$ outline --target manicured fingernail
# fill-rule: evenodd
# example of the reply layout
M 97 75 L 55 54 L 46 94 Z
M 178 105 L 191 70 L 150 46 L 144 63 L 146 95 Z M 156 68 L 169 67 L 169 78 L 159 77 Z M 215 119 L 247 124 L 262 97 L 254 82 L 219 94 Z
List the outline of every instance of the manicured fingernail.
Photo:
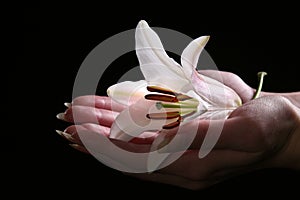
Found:
M 76 142 L 76 139 L 72 137 L 72 135 L 68 133 L 58 130 L 56 130 L 57 133 L 63 137 L 71 142 Z
M 55 130 L 59 135 L 63 136 L 63 134 L 64 132 L 59 130 Z
M 86 153 L 88 153 L 87 149 L 80 145 L 76 144 L 69 144 L 70 146 L 79 151 Z
M 64 113 L 60 113 L 56 115 L 57 118 L 61 120 L 65 120 L 65 114 Z
M 68 108 L 70 108 L 71 107 L 71 103 L 65 102 L 64 105 Z

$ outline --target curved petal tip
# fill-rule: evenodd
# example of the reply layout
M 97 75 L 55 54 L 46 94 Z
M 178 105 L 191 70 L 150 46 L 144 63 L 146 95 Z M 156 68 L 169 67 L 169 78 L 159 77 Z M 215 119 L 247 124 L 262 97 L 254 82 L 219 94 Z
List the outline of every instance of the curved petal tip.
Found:
M 149 27 L 148 23 L 144 20 L 140 20 L 137 27 L 140 28 L 148 28 Z
M 192 74 L 194 69 L 197 67 L 198 60 L 200 55 L 208 41 L 210 37 L 211 36 L 201 36 L 189 43 L 189 44 L 184 50 L 181 57 L 181 63 L 183 68 L 184 74 L 185 72 L 186 77 L 190 78 Z

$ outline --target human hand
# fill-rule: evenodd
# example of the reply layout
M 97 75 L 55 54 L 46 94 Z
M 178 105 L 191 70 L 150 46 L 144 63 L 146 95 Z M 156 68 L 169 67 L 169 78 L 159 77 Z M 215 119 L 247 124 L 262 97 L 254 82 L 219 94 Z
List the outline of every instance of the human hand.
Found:
M 298 147 L 294 141 L 299 141 L 299 108 L 296 108 L 290 101 L 283 97 L 279 96 L 266 96 L 250 101 L 254 94 L 254 90 L 243 82 L 239 77 L 231 73 L 225 72 L 221 72 L 221 77 L 225 85 L 230 87 L 237 92 L 243 101 L 243 105 L 234 111 L 225 122 L 221 135 L 215 147 L 206 157 L 199 160 L 198 153 L 210 123 L 224 123 L 217 120 L 213 121 L 205 120 L 195 120 L 183 126 L 195 126 L 198 130 L 197 134 L 192 144 L 186 152 L 177 160 L 168 166 L 150 174 L 127 174 L 135 177 L 151 181 L 155 181 L 192 189 L 198 189 L 206 187 L 223 180 L 236 175 L 257 169 L 267 167 L 292 167 L 291 163 L 295 158 L 293 148 Z M 83 130 L 92 131 L 107 137 L 109 134 L 110 127 L 118 113 L 126 108 L 119 104 L 114 104 L 114 111 L 111 111 L 111 99 L 107 97 L 91 96 L 83 96 L 73 100 L 71 107 L 67 109 L 66 113 L 59 116 L 68 122 L 73 122 L 72 113 L 75 111 L 81 124 L 69 126 L 65 131 L 64 136 L 76 145 L 72 146 L 81 151 L 88 152 L 82 144 L 78 135 L 78 131 Z M 140 152 L 146 152 L 150 150 L 150 146 L 157 135 L 155 134 L 150 137 L 135 139 L 129 142 L 113 141 L 116 144 L 131 151 Z M 215 78 L 219 72 L 211 71 L 201 71 L 202 74 Z M 171 136 L 176 133 L 176 128 L 165 132 L 166 136 Z M 185 132 L 183 136 L 189 133 Z

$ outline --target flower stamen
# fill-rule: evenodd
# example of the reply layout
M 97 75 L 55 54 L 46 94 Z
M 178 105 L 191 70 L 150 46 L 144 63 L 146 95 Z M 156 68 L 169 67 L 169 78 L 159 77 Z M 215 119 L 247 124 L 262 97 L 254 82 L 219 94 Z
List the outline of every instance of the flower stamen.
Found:
M 175 96 L 177 97 L 176 98 L 180 101 L 184 101 L 189 100 L 194 98 L 191 97 L 183 94 L 179 94 Z
M 147 90 L 151 92 L 155 92 L 159 93 L 173 95 L 175 95 L 178 94 L 168 89 L 162 87 L 154 86 L 147 86 Z
M 163 109 L 162 108 L 166 109 L 166 112 L 156 113 L 150 113 L 145 116 L 149 119 L 158 120 L 169 119 L 173 119 L 177 118 L 177 120 L 172 122 L 173 123 L 166 124 L 161 128 L 166 129 L 171 129 L 180 125 L 181 122 L 188 117 L 191 116 L 197 112 L 197 109 L 199 104 L 198 100 L 194 99 L 194 98 L 184 94 L 175 92 L 165 88 L 157 86 L 147 86 L 147 91 L 152 92 L 161 93 L 159 94 L 149 94 L 145 95 L 145 99 L 150 100 L 159 101 L 157 102 L 156 103 L 156 108 L 159 110 Z
M 162 127 L 164 129 L 171 129 L 176 127 L 180 125 L 181 119 L 181 117 L 179 117 L 177 121 L 167 124 Z
M 178 102 L 178 99 L 176 97 L 167 95 L 153 94 L 147 94 L 146 96 L 145 94 L 145 99 L 150 100 L 164 101 L 167 102 Z
M 185 109 L 187 108 L 192 109 L 196 109 L 197 107 L 197 105 L 193 105 L 177 103 L 169 103 L 171 104 L 161 102 L 157 102 L 156 104 L 156 108 L 158 109 L 165 108 L 174 108 Z
M 196 113 L 195 109 L 194 111 L 192 111 L 186 114 L 181 116 L 183 118 L 181 120 L 183 121 L 185 119 L 190 116 L 191 116 Z
M 176 111 L 175 112 L 171 112 L 159 113 L 151 113 L 146 115 L 147 118 L 152 119 L 171 119 L 180 117 L 180 113 Z

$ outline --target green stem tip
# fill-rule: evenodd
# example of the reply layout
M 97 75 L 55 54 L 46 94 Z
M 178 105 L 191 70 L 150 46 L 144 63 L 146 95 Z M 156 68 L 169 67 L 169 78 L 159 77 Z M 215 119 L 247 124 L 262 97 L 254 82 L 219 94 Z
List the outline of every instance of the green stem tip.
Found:
M 258 75 L 259 83 L 258 87 L 252 99 L 254 99 L 258 98 L 261 92 L 262 87 L 263 83 L 264 76 L 268 74 L 265 72 L 258 72 L 257 77 Z

